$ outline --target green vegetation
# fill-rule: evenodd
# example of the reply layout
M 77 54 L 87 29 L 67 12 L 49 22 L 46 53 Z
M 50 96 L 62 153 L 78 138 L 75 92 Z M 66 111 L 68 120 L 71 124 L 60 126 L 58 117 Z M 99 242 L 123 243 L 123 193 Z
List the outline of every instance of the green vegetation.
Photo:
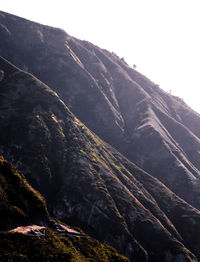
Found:
M 1 220 L 0 229 L 2 230 L 9 229 L 13 227 L 37 221 L 43 223 L 47 218 L 48 212 L 44 200 L 40 194 L 29 185 L 25 179 L 11 164 L 6 161 L 1 157 L 0 160 L 0 214 Z
M 22 262 L 34 262 L 38 261 L 43 262 L 69 261 L 73 262 L 86 261 L 105 262 L 109 261 L 124 262 L 129 260 L 117 253 L 114 249 L 95 240 L 85 235 L 67 237 L 64 233 L 61 234 L 48 228 L 41 229 L 40 235 L 34 235 L 18 233 L 17 232 L 5 231 L 19 226 L 37 222 L 44 223 L 48 221 L 48 212 L 44 200 L 41 195 L 30 186 L 22 175 L 9 163 L 0 156 L 0 216 L 1 220 L 0 229 L 1 230 L 0 235 L 0 262 L 13 262 L 17 261 Z
M 106 262 L 110 261 L 113 262 L 128 262 L 129 260 L 121 255 L 117 254 L 114 249 L 106 245 L 101 244 L 101 243 L 86 236 L 80 236 L 68 237 L 60 235 L 49 229 L 43 229 L 43 236 L 39 238 L 38 236 L 25 235 L 20 233 L 13 233 L 9 232 L 5 233 L 0 233 L 0 262 L 13 262 L 17 261 L 22 262 L 45 262 L 50 261 L 54 262 L 59 261 L 67 261 L 76 262 L 83 261 Z
M 94 237 L 117 248 L 121 252 L 128 255 L 132 261 L 147 262 L 147 254 L 150 261 L 164 261 L 165 252 L 174 257 L 174 261 L 179 259 L 179 255 L 187 257 L 190 262 L 194 257 L 184 246 L 199 254 L 198 221 L 199 216 L 195 210 L 191 219 L 191 212 L 183 212 L 178 208 L 184 203 L 175 201 L 171 192 L 156 180 L 148 179 L 148 175 L 142 171 L 138 172 L 137 168 L 83 125 L 77 118 L 72 115 L 65 105 L 69 105 L 72 110 L 77 103 L 78 111 L 72 111 L 80 117 L 77 112 L 84 111 L 90 121 L 85 124 L 104 138 L 100 130 L 106 130 L 106 141 L 114 141 L 110 144 L 116 145 L 114 140 L 110 140 L 110 135 L 119 134 L 112 122 L 112 117 L 106 108 L 106 104 L 99 100 L 99 90 L 90 87 L 89 92 L 83 87 L 94 85 L 93 80 L 88 82 L 86 77 L 81 78 L 80 84 L 73 85 L 75 71 L 80 76 L 85 72 L 78 70 L 73 70 L 69 64 L 69 69 L 63 71 L 63 75 L 68 75 L 69 82 L 65 82 L 61 75 L 58 86 L 64 84 L 62 97 L 72 97 L 71 101 L 60 101 L 58 96 L 34 77 L 21 72 L 9 77 L 2 88 L 3 97 L 1 107 L 3 104 L 1 127 L 1 145 L 5 153 L 17 162 L 22 170 L 31 170 L 24 173 L 27 177 L 44 195 L 52 212 L 70 225 L 79 226 Z M 75 236 L 67 237 L 63 232 L 46 229 L 36 236 L 9 232 L 0 234 L 0 261 L 128 261 L 116 253 L 113 249 L 86 236 Z M 45 220 L 48 216 L 44 200 L 39 193 L 31 188 L 21 174 L 15 170 L 12 166 L 2 159 L 0 167 L 0 216 L 2 222 L 0 230 L 8 230 L 15 227 L 32 223 L 45 225 Z M 125 115 L 128 100 L 133 105 L 133 98 L 146 103 L 145 96 L 133 86 L 136 96 L 131 98 L 123 95 L 122 75 L 116 70 L 117 81 L 122 92 L 116 99 L 122 96 L 126 102 L 123 109 Z M 148 131 L 143 133 L 145 147 L 141 149 L 145 153 L 152 146 Z M 48 78 L 54 79 L 60 66 L 53 66 L 52 73 L 48 73 Z M 153 138 L 156 146 L 162 141 L 159 135 Z M 140 151 L 140 147 L 135 146 L 130 152 L 135 153 Z M 98 117 L 98 124 L 93 125 L 94 117 Z M 87 100 L 87 108 L 83 102 Z M 49 61 L 54 59 L 51 54 Z

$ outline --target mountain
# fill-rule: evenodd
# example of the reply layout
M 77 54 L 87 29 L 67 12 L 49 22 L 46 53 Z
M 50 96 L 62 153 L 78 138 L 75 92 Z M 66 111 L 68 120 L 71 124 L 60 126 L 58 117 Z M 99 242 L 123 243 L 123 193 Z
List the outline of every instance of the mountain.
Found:
M 29 183 L 45 197 L 50 214 L 73 226 L 81 227 L 87 233 L 98 240 L 111 245 L 133 261 L 192 261 L 200 261 L 200 244 L 199 236 L 200 230 L 199 191 L 199 115 L 193 111 L 182 101 L 178 98 L 166 93 L 145 77 L 129 67 L 122 59 L 85 41 L 81 41 L 70 36 L 61 30 L 41 25 L 0 11 L 0 54 L 5 58 L 0 58 L 0 127 L 0 153 L 22 171 Z
M 123 59 L 119 59 L 116 55 L 91 44 L 91 43 L 73 38 L 62 30 L 45 26 L 14 16 L 0 12 L 0 55 L 7 59 L 20 68 L 33 74 L 55 91 L 72 112 L 91 130 L 107 142 L 113 146 L 130 160 L 146 171 L 150 173 L 161 181 L 175 193 L 195 207 L 200 208 L 200 163 L 199 159 L 200 149 L 200 116 L 185 104 L 182 100 L 167 93 L 162 90 L 148 79 L 127 65 Z
M 23 175 L 16 170 L 15 167 L 0 157 L 0 214 L 1 218 L 0 231 L 0 261 L 4 262 L 21 261 L 31 262 L 38 261 L 44 262 L 49 261 L 89 261 L 100 261 L 104 262 L 109 261 L 114 261 L 123 262 L 128 261 L 126 258 L 116 253 L 114 249 L 108 246 L 102 244 L 83 233 L 68 227 L 68 226 L 49 217 L 46 205 L 41 195 L 28 184 Z
M 171 261 L 180 257 L 183 261 L 197 261 L 189 249 L 197 256 L 199 252 L 199 234 L 200 212 L 179 198 L 156 179 L 147 174 L 125 158 L 113 148 L 104 142 L 82 124 L 69 110 L 60 98 L 47 86 L 41 82 L 32 75 L 20 70 L 1 57 L 0 68 L 4 73 L 4 77 L 0 83 L 1 96 L 0 139 L 1 150 L 3 155 L 14 163 L 22 171 L 30 183 L 42 193 L 46 200 L 50 213 L 60 219 L 74 226 L 80 226 L 90 235 L 105 243 L 110 244 L 133 261 Z

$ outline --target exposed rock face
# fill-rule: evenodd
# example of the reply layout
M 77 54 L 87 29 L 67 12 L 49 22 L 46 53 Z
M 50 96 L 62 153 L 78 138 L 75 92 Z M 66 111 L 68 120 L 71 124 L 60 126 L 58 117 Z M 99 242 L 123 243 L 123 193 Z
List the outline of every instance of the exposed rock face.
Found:
M 160 180 L 179 196 L 197 208 L 200 209 L 200 163 L 199 159 L 200 153 L 200 116 L 185 104 L 182 100 L 167 93 L 162 90 L 148 79 L 131 68 L 114 54 L 99 48 L 85 41 L 81 41 L 70 36 L 61 30 L 45 26 L 1 12 L 0 17 L 0 54 L 20 68 L 32 73 L 52 89 L 57 92 L 59 96 L 75 115 L 89 128 L 139 166 Z
M 47 86 L 41 82 L 32 75 L 20 70 L 2 58 L 0 58 L 0 67 L 4 72 L 4 78 L 0 84 L 1 95 L 0 100 L 1 110 L 0 119 L 0 142 L 2 154 L 14 163 L 22 170 L 27 179 L 45 196 L 50 213 L 72 225 L 80 226 L 91 235 L 104 242 L 110 244 L 133 261 L 182 261 L 198 261 L 199 248 L 200 212 L 182 200 L 156 179 L 137 167 L 110 146 L 102 141 L 74 116 L 58 96 Z

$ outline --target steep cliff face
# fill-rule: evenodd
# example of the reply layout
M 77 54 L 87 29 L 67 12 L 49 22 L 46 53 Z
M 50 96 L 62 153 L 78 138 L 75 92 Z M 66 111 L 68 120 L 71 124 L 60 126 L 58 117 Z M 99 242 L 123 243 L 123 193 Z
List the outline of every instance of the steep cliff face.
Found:
M 99 240 L 111 245 L 134 261 L 197 261 L 199 252 L 199 238 L 200 212 L 182 200 L 156 179 L 137 167 L 114 149 L 103 141 L 93 133 L 73 115 L 60 98 L 47 86 L 41 82 L 32 75 L 20 70 L 2 58 L 0 58 L 0 68 L 4 73 L 4 77 L 0 84 L 1 95 L 0 100 L 1 107 L 0 122 L 0 143 L 1 153 L 18 167 L 35 188 L 39 190 L 46 199 L 50 213 L 68 223 L 75 226 L 80 226 L 88 233 Z
M 180 99 L 165 92 L 145 77 L 129 67 L 125 62 L 114 54 L 99 48 L 85 41 L 81 41 L 70 36 L 61 30 L 34 23 L 24 19 L 0 12 L 0 54 L 20 68 L 32 73 L 56 92 L 73 113 L 90 129 L 143 169 L 156 177 L 182 198 L 197 208 L 200 208 L 200 164 L 199 160 L 200 148 L 200 116 L 190 108 Z

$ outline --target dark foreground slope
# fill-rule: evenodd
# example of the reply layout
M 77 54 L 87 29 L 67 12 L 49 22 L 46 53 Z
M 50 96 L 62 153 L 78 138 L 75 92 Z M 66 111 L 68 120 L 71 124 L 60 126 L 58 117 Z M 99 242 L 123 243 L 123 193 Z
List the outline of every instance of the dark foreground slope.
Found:
M 200 149 L 200 116 L 190 108 L 180 99 L 165 92 L 145 77 L 129 67 L 125 62 L 114 54 L 99 48 L 85 41 L 78 40 L 70 36 L 61 30 L 45 26 L 1 12 L 0 13 L 0 54 L 19 67 L 33 74 L 53 89 L 76 116 L 89 128 L 107 142 L 115 147 L 133 162 L 160 180 L 179 196 L 197 208 L 200 209 L 200 163 L 199 159 Z
M 0 236 L 0 262 L 33 262 L 38 261 L 42 262 L 51 261 L 53 262 L 58 261 L 100 261 L 104 262 L 109 261 L 115 261 L 122 262 L 129 261 L 125 257 L 118 255 L 114 249 L 97 241 L 78 231 L 70 229 L 65 225 L 55 221 L 50 220 L 46 206 L 44 201 L 40 194 L 33 189 L 27 182 L 21 173 L 20 173 L 9 163 L 0 157 Z M 69 229 L 74 233 L 70 234 Z
M 22 225 L 34 224 L 43 225 L 48 222 L 48 213 L 43 199 L 39 193 L 34 190 L 30 186 L 22 175 L 10 164 L 1 157 L 0 158 L 0 221 L 0 230 L 8 230 L 16 227 Z
M 200 222 L 200 212 L 182 200 L 156 179 L 135 166 L 110 146 L 104 142 L 82 124 L 69 110 L 56 94 L 48 87 L 33 76 L 20 70 L 1 58 L 0 67 L 4 73 L 4 77 L 0 84 L 0 127 L 0 143 L 1 153 L 21 170 L 34 187 L 38 189 L 45 197 L 51 214 L 75 226 L 81 226 L 87 233 L 101 241 L 110 244 L 133 261 L 164 261 L 169 262 L 176 261 L 198 261 L 200 242 L 199 238 Z

